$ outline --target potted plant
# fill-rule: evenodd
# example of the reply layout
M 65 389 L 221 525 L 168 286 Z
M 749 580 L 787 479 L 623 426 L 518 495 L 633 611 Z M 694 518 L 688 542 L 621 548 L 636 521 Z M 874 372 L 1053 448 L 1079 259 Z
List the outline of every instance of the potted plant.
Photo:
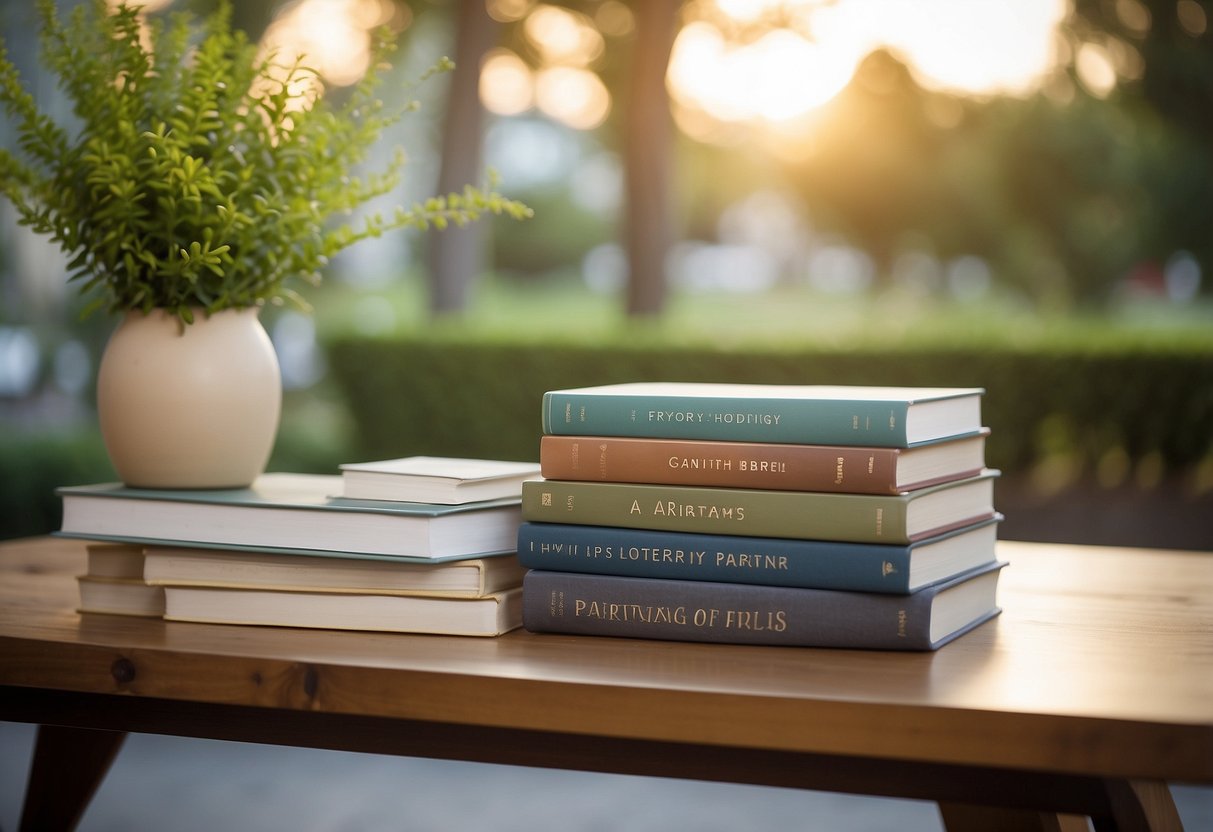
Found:
M 299 57 L 264 56 L 232 25 L 226 2 L 197 29 L 185 14 L 144 24 L 136 7 L 91 0 L 60 20 L 53 0 L 38 0 L 44 60 L 72 101 L 79 125 L 70 132 L 37 107 L 0 43 L 0 104 L 13 121 L 20 145 L 14 153 L 0 149 L 0 192 L 14 204 L 22 224 L 50 237 L 70 258 L 71 278 L 91 300 L 86 312 L 102 309 L 123 317 L 105 350 L 98 373 L 98 411 L 103 437 L 118 474 L 129 485 L 152 487 L 230 487 L 246 485 L 265 468 L 277 430 L 282 391 L 277 360 L 257 314 L 266 303 L 306 305 L 298 287 L 316 283 L 330 256 L 361 240 L 400 228 L 440 229 L 491 213 L 523 218 L 531 212 L 523 204 L 474 187 L 380 215 L 352 219 L 354 209 L 391 190 L 399 181 L 404 154 L 372 173 L 354 172 L 383 131 L 411 107 L 390 113 L 375 96 L 392 38 L 378 32 L 372 69 L 340 104 L 322 94 L 318 78 Z

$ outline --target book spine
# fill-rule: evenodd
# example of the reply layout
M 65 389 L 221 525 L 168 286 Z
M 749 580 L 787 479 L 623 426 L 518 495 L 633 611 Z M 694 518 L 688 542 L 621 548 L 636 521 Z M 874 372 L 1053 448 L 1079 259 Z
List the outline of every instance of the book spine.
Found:
M 897 492 L 896 471 L 899 449 L 886 448 L 609 437 L 593 437 L 546 435 L 541 438 L 540 456 L 541 474 L 549 479 L 646 483 L 849 493 L 890 494 Z
M 929 621 L 932 592 L 902 596 L 724 583 L 668 580 L 533 570 L 524 578 L 523 625 L 528 631 L 704 642 L 865 649 L 930 650 Z
M 744 536 L 826 540 L 863 543 L 905 544 L 909 542 L 906 526 L 906 497 L 899 495 L 886 496 L 590 482 L 535 480 L 522 484 L 522 517 L 524 521 L 589 525 Z
M 910 547 L 697 534 L 558 524 L 524 523 L 519 528 L 518 557 L 522 566 L 533 569 L 683 580 L 726 582 L 899 594 L 908 594 Z
M 621 436 L 826 445 L 862 445 L 882 447 L 906 447 L 907 402 L 856 400 L 800 400 L 756 397 L 752 398 L 655 396 L 621 393 L 595 394 L 551 390 L 544 395 L 542 422 L 544 434 Z

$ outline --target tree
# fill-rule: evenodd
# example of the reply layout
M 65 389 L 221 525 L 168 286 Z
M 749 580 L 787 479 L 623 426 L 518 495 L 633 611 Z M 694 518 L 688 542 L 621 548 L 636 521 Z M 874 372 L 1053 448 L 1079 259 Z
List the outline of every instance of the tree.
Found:
M 654 316 L 663 311 L 666 295 L 666 261 L 674 240 L 673 195 L 673 125 L 665 78 L 677 28 L 680 0 L 646 0 L 636 5 L 636 41 L 630 69 L 629 98 L 624 127 L 625 209 L 624 222 L 629 269 L 626 311 L 629 316 Z
M 845 234 L 874 258 L 879 278 L 888 279 L 898 247 L 909 232 L 927 233 L 931 206 L 937 203 L 943 132 L 926 117 L 926 93 L 918 86 L 903 63 L 890 53 L 882 50 L 870 54 L 858 67 L 851 82 L 827 108 L 813 154 L 797 166 L 796 176 L 813 218 Z
M 460 0 L 456 13 L 455 64 L 448 92 L 437 193 L 448 193 L 482 177 L 482 145 L 486 119 L 479 97 L 479 78 L 482 58 L 496 43 L 499 28 L 486 12 L 483 0 Z M 464 227 L 452 227 L 429 239 L 430 310 L 435 316 L 456 313 L 465 310 L 474 280 L 483 270 L 485 224 L 474 223 Z

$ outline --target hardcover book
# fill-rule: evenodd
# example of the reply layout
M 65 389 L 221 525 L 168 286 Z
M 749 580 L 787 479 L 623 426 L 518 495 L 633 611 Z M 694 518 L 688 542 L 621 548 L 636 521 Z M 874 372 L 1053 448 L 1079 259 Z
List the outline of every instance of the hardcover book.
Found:
M 353 500 L 332 496 L 341 492 L 340 476 L 273 473 L 260 476 L 249 489 L 169 490 L 129 488 L 116 483 L 58 488 L 63 501 L 62 536 L 92 540 L 215 547 L 245 547 L 391 556 L 429 561 L 483 556 L 514 551 L 519 520 L 518 499 L 491 501 L 454 506 Z
M 162 588 L 150 586 L 144 581 L 144 554 L 141 546 L 130 544 L 102 543 L 90 543 L 86 546 L 87 558 L 86 573 L 77 577 L 79 600 L 78 611 L 84 613 L 99 613 L 159 617 L 164 613 L 164 593 Z
M 919 444 L 911 448 L 775 444 L 754 442 L 545 435 L 541 438 L 540 459 L 542 477 L 546 479 L 646 483 L 849 493 L 892 494 L 977 474 L 985 467 L 985 446 L 988 429 L 968 436 Z
M 827 590 L 531 570 L 524 579 L 524 628 L 535 633 L 558 633 L 721 643 L 890 650 L 935 650 L 1000 613 L 995 594 L 1002 564 L 997 562 L 905 596 Z
M 421 594 L 478 597 L 521 585 L 524 570 L 513 555 L 430 563 L 404 562 L 397 560 L 284 554 L 280 552 L 230 551 L 179 547 L 147 546 L 144 579 L 152 585 L 200 585 L 221 587 L 376 594 Z
M 91 577 L 100 578 L 117 578 L 143 580 L 144 556 L 143 547 L 135 544 L 107 543 L 91 543 L 86 546 L 87 558 L 86 574 Z
M 495 460 L 418 456 L 397 459 L 341 465 L 344 498 L 401 501 L 455 505 L 494 499 L 519 498 L 521 481 L 539 475 L 539 467 L 536 463 Z
M 148 585 L 142 579 L 129 578 L 95 577 L 81 574 L 77 579 L 80 600 L 78 610 L 82 613 L 98 613 L 156 617 L 163 615 L 165 608 L 165 593 L 162 587 Z
M 997 517 L 961 529 L 905 545 L 885 545 L 774 538 L 760 538 L 541 523 L 523 523 L 519 530 L 518 559 L 525 568 L 627 576 L 816 588 L 896 594 L 907 594 L 996 560 Z
M 472 636 L 497 636 L 521 626 L 522 591 L 520 587 L 477 598 L 459 598 L 415 595 L 383 595 L 259 590 L 212 587 L 175 587 L 165 587 L 165 618 L 169 620 L 229 624 Z
M 621 436 L 802 444 L 908 447 L 923 442 L 979 432 L 982 388 L 941 388 L 766 385 L 665 382 L 642 382 L 546 392 L 543 399 L 542 424 L 544 434 L 592 436 Z
M 994 517 L 993 482 L 999 472 L 988 469 L 976 476 L 894 495 L 871 495 L 594 482 L 534 480 L 523 483 L 522 519 L 526 521 L 747 536 L 894 544 L 903 544 Z

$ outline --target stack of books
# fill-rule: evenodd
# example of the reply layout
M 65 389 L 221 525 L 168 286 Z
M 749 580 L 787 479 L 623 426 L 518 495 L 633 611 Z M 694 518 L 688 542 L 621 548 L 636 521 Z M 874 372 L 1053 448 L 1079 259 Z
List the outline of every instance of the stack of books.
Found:
M 998 472 L 985 467 L 986 428 L 981 423 L 982 388 L 840 387 L 673 383 L 639 383 L 547 392 L 544 397 L 541 477 L 524 483 L 518 554 L 525 568 L 523 624 L 529 631 L 606 635 L 694 641 L 879 649 L 934 650 L 998 614 L 996 588 L 1001 566 L 994 553 L 998 521 L 992 487 Z
M 79 578 L 80 611 L 148 615 L 179 621 L 484 636 L 498 635 L 521 626 L 521 583 L 524 572 L 514 555 L 519 526 L 521 482 L 540 471 L 535 463 L 416 457 L 343 466 L 341 475 L 265 474 L 247 489 L 185 491 L 141 489 L 109 484 L 58 488 L 63 501 L 61 536 L 89 540 L 88 572 Z

